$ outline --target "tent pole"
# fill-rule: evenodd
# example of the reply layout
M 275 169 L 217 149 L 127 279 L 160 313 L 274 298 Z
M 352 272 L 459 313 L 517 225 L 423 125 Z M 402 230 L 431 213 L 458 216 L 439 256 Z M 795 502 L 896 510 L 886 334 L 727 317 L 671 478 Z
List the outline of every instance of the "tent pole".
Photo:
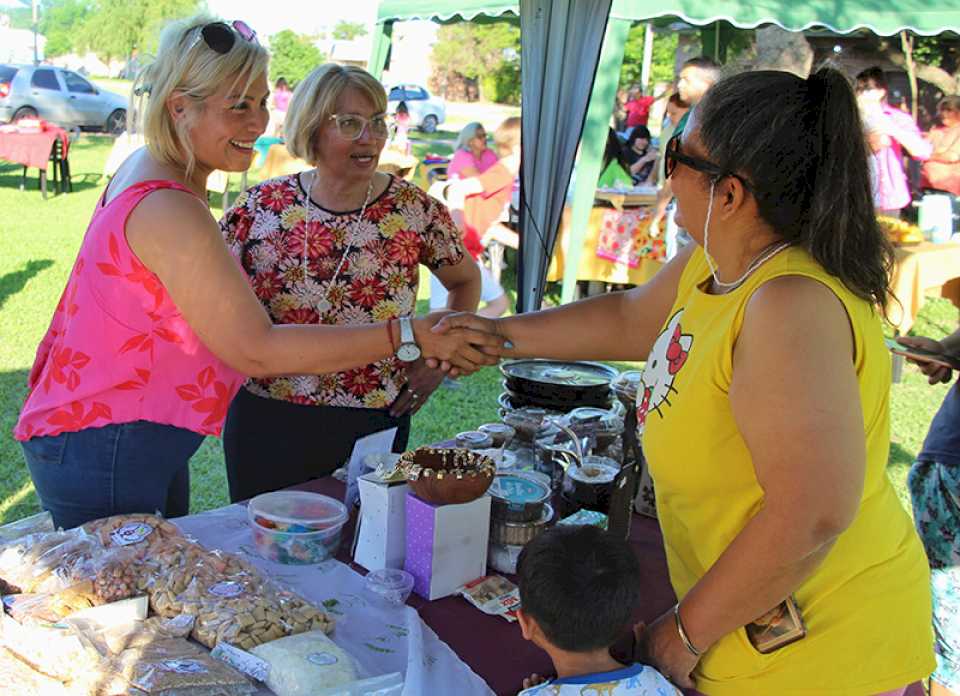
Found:
M 652 65 L 654 34 L 654 30 L 652 22 L 647 22 L 645 26 L 643 50 L 643 56 L 641 70 L 641 86 L 645 95 L 652 94 L 648 88 L 650 81 Z
M 381 81 L 392 41 L 393 20 L 387 20 L 382 22 L 378 22 L 375 28 L 372 44 L 371 53 L 368 65 L 368 71 L 372 76 Z
M 630 20 L 610 18 L 606 31 L 584 126 L 576 169 L 576 177 L 569 225 L 565 237 L 565 260 L 561 298 L 563 304 L 572 301 L 576 284 L 580 260 L 598 181 L 602 166 L 602 159 L 623 61 L 624 47 L 631 24 Z

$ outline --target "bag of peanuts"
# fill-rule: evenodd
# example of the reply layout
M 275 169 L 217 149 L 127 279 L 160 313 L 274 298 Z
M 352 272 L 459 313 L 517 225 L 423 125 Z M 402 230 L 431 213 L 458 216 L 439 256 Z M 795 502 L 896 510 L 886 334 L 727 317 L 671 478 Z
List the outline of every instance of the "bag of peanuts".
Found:
M 98 538 L 78 529 L 29 535 L 4 546 L 0 552 L 0 575 L 10 587 L 27 593 L 60 591 L 74 584 L 88 574 L 87 568 L 91 560 L 105 549 Z

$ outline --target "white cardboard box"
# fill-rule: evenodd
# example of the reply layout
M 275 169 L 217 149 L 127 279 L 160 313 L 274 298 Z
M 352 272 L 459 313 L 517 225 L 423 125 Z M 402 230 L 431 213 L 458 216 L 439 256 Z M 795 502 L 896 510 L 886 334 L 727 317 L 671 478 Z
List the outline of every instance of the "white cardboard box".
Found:
M 405 554 L 405 498 L 408 488 L 406 482 L 384 483 L 375 473 L 371 472 L 358 477 L 359 494 L 361 503 L 360 517 L 354 561 L 371 571 L 387 568 L 403 569 Z
M 428 600 L 432 600 L 450 595 L 469 581 L 486 574 L 491 504 L 488 494 L 466 504 L 436 505 L 425 502 L 408 491 L 406 498 L 406 555 L 403 568 L 414 576 L 414 592 Z

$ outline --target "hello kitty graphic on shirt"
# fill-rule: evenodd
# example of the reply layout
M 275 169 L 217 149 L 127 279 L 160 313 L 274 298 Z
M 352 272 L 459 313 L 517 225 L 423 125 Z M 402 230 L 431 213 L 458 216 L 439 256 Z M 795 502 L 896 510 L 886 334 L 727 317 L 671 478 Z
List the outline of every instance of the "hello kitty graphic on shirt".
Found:
M 678 393 L 674 385 L 675 378 L 685 363 L 693 342 L 693 335 L 684 334 L 681 325 L 683 312 L 681 308 L 668 322 L 665 328 L 656 340 L 648 357 L 637 392 L 637 431 L 642 433 L 648 414 L 653 410 L 663 418 L 662 407 L 671 405 L 669 398 L 672 393 Z

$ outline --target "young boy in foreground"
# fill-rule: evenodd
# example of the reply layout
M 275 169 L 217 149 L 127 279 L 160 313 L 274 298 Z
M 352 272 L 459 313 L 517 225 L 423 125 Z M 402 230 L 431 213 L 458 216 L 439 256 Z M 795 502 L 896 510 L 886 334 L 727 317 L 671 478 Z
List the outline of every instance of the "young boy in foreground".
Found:
M 624 665 L 610 657 L 610 647 L 629 628 L 638 599 L 640 578 L 639 564 L 628 544 L 597 527 L 560 525 L 545 532 L 527 544 L 518 559 L 518 581 L 522 607 L 517 613 L 522 635 L 549 654 L 558 677 L 546 682 L 536 674 L 526 679 L 520 696 L 579 696 L 588 686 L 605 696 L 672 696 L 680 692 L 654 668 L 640 664 Z

